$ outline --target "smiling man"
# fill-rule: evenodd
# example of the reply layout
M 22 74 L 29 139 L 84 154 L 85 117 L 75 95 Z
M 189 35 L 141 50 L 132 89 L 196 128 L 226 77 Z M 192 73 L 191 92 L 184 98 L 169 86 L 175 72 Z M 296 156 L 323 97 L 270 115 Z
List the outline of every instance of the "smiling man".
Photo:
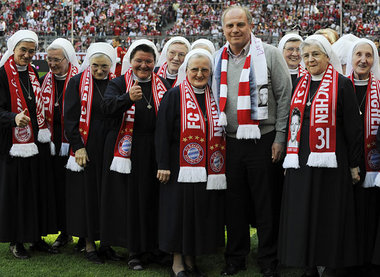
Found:
M 227 158 L 226 165 L 227 185 L 225 210 L 228 239 L 225 255 L 226 265 L 221 274 L 226 275 L 234 275 L 240 271 L 246 269 L 246 257 L 250 250 L 250 235 L 249 226 L 252 222 L 252 215 L 254 214 L 259 239 L 258 260 L 263 276 L 277 276 L 277 242 L 279 206 L 278 201 L 278 190 L 275 180 L 276 171 L 274 166 L 280 159 L 283 152 L 285 140 L 285 132 L 289 108 L 291 89 L 291 82 L 287 67 L 280 51 L 274 47 L 266 44 L 252 34 L 252 16 L 246 8 L 238 6 L 232 6 L 225 10 L 222 16 L 222 25 L 227 44 L 216 53 L 213 89 L 220 112 L 220 125 L 225 126 L 227 134 Z M 262 87 L 267 87 L 268 94 L 267 107 L 259 107 L 259 92 Z

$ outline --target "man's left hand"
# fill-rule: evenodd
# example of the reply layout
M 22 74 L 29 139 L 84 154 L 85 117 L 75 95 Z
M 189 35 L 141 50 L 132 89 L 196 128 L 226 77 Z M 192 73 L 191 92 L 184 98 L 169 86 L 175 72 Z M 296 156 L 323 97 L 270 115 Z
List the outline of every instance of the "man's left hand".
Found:
M 275 163 L 276 163 L 281 159 L 284 148 L 283 144 L 274 142 L 272 145 L 272 162 Z

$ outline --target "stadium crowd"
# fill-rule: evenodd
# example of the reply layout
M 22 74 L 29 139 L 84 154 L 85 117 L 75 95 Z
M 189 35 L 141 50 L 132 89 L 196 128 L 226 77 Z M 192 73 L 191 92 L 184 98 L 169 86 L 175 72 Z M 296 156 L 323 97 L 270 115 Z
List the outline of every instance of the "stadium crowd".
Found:
M 212 37 L 215 43 L 221 43 L 222 34 L 220 19 L 223 9 L 233 4 L 238 3 L 249 6 L 255 25 L 254 30 L 257 35 L 265 37 L 281 37 L 290 30 L 298 29 L 302 35 L 309 35 L 322 28 L 331 28 L 339 32 L 340 17 L 339 10 L 339 1 L 314 1 L 310 0 L 294 1 L 257 0 L 251 1 L 224 1 L 208 0 L 184 1 L 156 0 L 146 1 L 136 0 L 132 1 L 112 0 L 105 1 L 75 0 L 74 11 L 74 33 L 77 38 L 74 46 L 77 51 L 85 52 L 86 48 L 95 38 L 100 39 L 110 36 L 132 37 L 169 35 L 196 36 L 203 36 Z M 71 7 L 69 2 L 62 0 L 28 1 L 16 0 L 12 1 L 0 1 L 0 35 L 8 36 L 20 29 L 27 29 L 35 31 L 39 36 L 60 36 L 69 37 L 71 28 Z M 378 0 L 365 0 L 366 4 L 362 6 L 362 1 L 344 0 L 343 33 L 349 33 L 360 36 L 377 36 L 380 31 L 380 24 L 379 17 L 380 5 Z M 130 40 L 125 43 L 130 44 Z

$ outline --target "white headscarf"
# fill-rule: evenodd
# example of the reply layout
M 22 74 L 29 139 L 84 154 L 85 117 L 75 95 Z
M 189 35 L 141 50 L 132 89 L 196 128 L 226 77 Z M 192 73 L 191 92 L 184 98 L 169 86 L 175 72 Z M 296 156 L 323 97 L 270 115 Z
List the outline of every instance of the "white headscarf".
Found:
M 188 62 L 193 55 L 199 54 L 206 57 L 210 60 L 210 69 L 212 73 L 213 71 L 213 67 L 214 61 L 213 57 L 210 52 L 206 50 L 201 48 L 197 48 L 197 49 L 192 50 L 187 54 L 183 63 L 180 67 L 178 71 L 178 75 L 177 80 L 175 84 L 175 86 L 178 86 L 182 81 L 186 79 L 186 71 L 188 63 Z M 211 74 L 210 76 L 209 83 L 211 79 Z
M 354 35 L 350 34 L 346 34 L 348 35 L 344 35 L 335 42 L 332 46 L 332 48 L 337 55 L 341 63 L 341 65 L 343 65 L 347 64 L 347 59 L 351 48 L 353 43 L 359 39 L 359 38 Z
M 283 37 L 281 39 L 279 43 L 278 48 L 281 52 L 282 54 L 285 45 L 288 40 L 294 38 L 298 39 L 299 41 L 303 42 L 303 38 L 299 35 L 295 33 L 290 33 L 288 34 L 287 34 Z
M 352 57 L 354 53 L 355 48 L 359 45 L 365 44 L 369 44 L 372 48 L 373 52 L 373 64 L 371 68 L 371 72 L 375 75 L 376 80 L 380 80 L 380 72 L 379 57 L 378 52 L 374 43 L 370 40 L 362 38 L 353 43 L 347 55 L 346 75 L 350 75 L 351 74 L 353 70 L 352 61 Z
M 214 44 L 209 40 L 205 39 L 199 39 L 195 41 L 191 44 L 191 50 L 193 50 L 195 46 L 202 44 L 206 46 L 210 49 L 211 53 L 211 55 L 214 55 L 215 51 L 216 51 L 215 48 Z
M 116 62 L 116 54 L 114 49 L 110 44 L 102 42 L 97 42 L 99 43 L 92 43 L 88 49 L 85 57 L 84 61 L 79 70 L 79 72 L 83 72 L 90 64 L 90 60 L 93 55 L 98 54 L 103 54 L 110 58 L 111 62 L 110 74 L 115 72 Z
M 19 30 L 10 37 L 7 42 L 7 50 L 3 56 L 0 62 L 0 67 L 4 65 L 9 58 L 14 54 L 14 50 L 18 43 L 22 41 L 30 42 L 34 42 L 37 50 L 38 46 L 38 37 L 36 33 L 32 31 L 26 30 Z
M 343 72 L 342 67 L 338 57 L 334 51 L 333 50 L 330 43 L 329 42 L 323 35 L 317 35 L 319 34 L 315 35 L 312 35 L 308 37 L 304 40 L 304 43 L 316 44 L 323 49 L 329 58 L 330 62 L 336 71 L 337 70 L 341 75 Z
M 164 46 L 159 59 L 156 65 L 157 67 L 161 67 L 166 61 L 167 63 L 167 52 L 170 45 L 174 43 L 179 42 L 185 44 L 189 52 L 191 47 L 189 42 L 186 38 L 179 36 L 177 36 L 172 38 L 167 42 L 166 42 Z
M 123 59 L 122 66 L 121 74 L 124 75 L 129 68 L 131 67 L 131 63 L 130 58 L 132 52 L 137 46 L 142 45 L 146 45 L 153 49 L 155 53 L 156 59 L 155 58 L 155 63 L 156 65 L 159 55 L 158 51 L 154 43 L 149 40 L 145 39 L 141 39 L 133 42 L 129 48 Z
M 51 49 L 62 49 L 65 57 L 71 64 L 79 69 L 79 65 L 77 57 L 73 46 L 69 40 L 62 38 L 57 38 L 48 46 L 47 51 L 48 51 Z

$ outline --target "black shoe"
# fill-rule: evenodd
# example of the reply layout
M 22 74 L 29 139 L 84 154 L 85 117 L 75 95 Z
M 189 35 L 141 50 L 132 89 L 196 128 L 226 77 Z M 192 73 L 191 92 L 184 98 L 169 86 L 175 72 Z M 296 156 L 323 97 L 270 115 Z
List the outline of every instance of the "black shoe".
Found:
M 137 256 L 133 256 L 129 258 L 128 263 L 128 267 L 133 270 L 140 271 L 138 270 L 142 270 L 144 269 L 142 261 Z
M 81 252 L 85 251 L 86 242 L 84 238 L 79 238 L 78 243 L 74 246 L 74 250 L 77 252 Z
M 266 269 L 262 269 L 262 271 L 263 277 L 280 277 L 280 276 L 276 269 L 270 268 L 264 268 Z
M 40 240 L 36 242 L 31 244 L 29 248 L 32 251 L 36 251 L 48 253 L 53 254 L 57 254 L 61 252 L 56 248 L 53 248 L 44 241 L 45 240 L 40 239 Z
M 119 255 L 109 246 L 100 246 L 98 250 L 99 256 L 103 257 L 108 260 L 115 261 L 120 261 L 124 259 L 123 257 Z
M 181 271 L 176 274 L 175 273 L 172 269 L 170 275 L 172 277 L 190 277 L 189 273 L 188 275 L 187 272 L 185 270 Z
M 26 259 L 30 258 L 30 256 L 24 247 L 25 246 L 21 243 L 13 243 L 12 245 L 11 243 L 9 248 L 13 256 L 18 259 Z
M 100 258 L 96 250 L 92 251 L 89 252 L 85 251 L 83 252 L 85 252 L 85 256 L 87 260 L 96 264 L 104 264 L 104 260 Z
M 62 232 L 57 238 L 55 241 L 52 245 L 53 248 L 60 248 L 64 246 L 73 241 L 72 237 L 66 234 L 62 234 Z
M 221 273 L 222 276 L 229 276 L 237 274 L 239 271 L 246 270 L 246 266 L 244 265 L 236 265 L 228 263 L 224 268 Z
M 199 269 L 196 265 L 192 267 L 190 267 L 186 265 L 185 264 L 185 268 L 188 274 L 189 273 L 191 276 L 196 277 L 206 277 L 207 275 L 201 271 Z

